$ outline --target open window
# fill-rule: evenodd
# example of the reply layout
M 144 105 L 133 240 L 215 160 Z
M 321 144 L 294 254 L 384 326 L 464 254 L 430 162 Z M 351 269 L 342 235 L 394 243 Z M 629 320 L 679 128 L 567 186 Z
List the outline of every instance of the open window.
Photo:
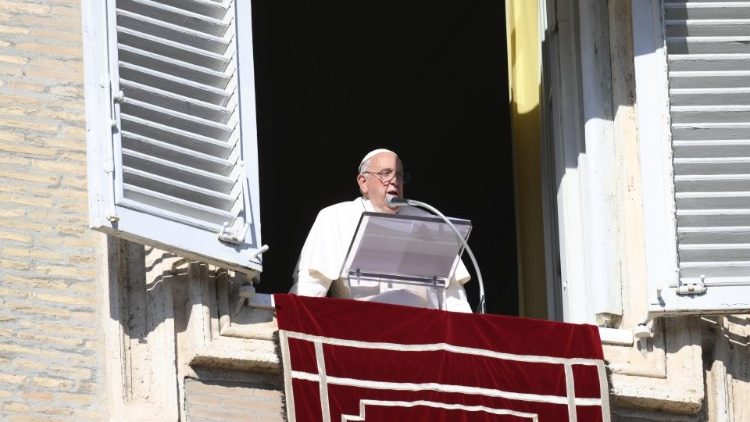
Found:
M 261 270 L 258 171 L 251 9 L 249 0 L 228 0 L 213 2 L 194 0 L 120 0 L 92 1 L 83 2 L 90 224 L 95 229 L 228 268 L 242 271 Z

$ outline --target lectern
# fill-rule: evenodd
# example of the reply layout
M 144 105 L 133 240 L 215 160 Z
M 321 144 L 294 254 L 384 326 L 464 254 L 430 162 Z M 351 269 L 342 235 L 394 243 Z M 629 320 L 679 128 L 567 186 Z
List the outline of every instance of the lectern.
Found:
M 364 212 L 360 219 L 342 267 L 340 276 L 347 280 L 348 297 L 357 298 L 352 293 L 352 280 L 357 281 L 358 286 L 363 281 L 382 283 L 391 283 L 425 287 L 426 291 L 430 291 L 437 297 L 438 308 L 443 309 L 443 292 L 458 267 L 464 244 L 458 239 L 456 234 L 442 218 L 428 215 L 407 215 Z M 450 220 L 464 238 L 468 239 L 472 226 L 469 220 L 451 218 Z

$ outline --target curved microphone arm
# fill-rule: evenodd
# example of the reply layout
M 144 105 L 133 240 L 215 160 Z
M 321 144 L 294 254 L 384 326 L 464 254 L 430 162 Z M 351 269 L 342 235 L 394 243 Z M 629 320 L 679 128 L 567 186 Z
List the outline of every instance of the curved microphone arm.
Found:
M 465 249 L 468 253 L 477 274 L 479 285 L 479 302 L 478 309 L 479 313 L 484 314 L 485 312 L 485 294 L 483 281 L 479 267 L 475 257 L 471 249 L 465 239 L 451 221 L 439 211 L 432 206 L 423 202 L 408 199 L 398 198 L 394 198 L 394 202 L 398 201 L 402 201 L 409 205 L 425 208 L 439 216 L 445 221 L 454 232 L 463 245 Z

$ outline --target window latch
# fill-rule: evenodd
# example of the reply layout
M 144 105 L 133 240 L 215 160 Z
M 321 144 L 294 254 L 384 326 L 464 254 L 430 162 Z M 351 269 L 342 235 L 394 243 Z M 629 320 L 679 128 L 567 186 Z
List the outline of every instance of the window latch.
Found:
M 707 288 L 705 284 L 705 276 L 701 275 L 700 279 L 695 281 L 689 281 L 685 283 L 681 282 L 679 286 L 677 287 L 676 294 L 681 296 L 702 294 L 706 292 Z
M 219 239 L 224 242 L 236 244 L 240 244 L 244 241 L 249 225 L 245 221 L 243 217 L 239 216 L 234 221 L 230 227 L 226 221 L 218 235 Z

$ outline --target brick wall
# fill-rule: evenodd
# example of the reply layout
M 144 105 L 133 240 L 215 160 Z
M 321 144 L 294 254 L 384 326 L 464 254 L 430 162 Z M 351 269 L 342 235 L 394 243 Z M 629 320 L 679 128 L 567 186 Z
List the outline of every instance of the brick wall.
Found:
M 186 405 L 186 421 L 191 422 L 217 422 L 264 421 L 269 422 L 285 420 L 282 412 L 283 406 L 282 392 L 275 386 L 264 385 L 265 383 L 210 382 L 191 379 L 185 379 Z M 252 376 L 246 376 L 247 381 L 252 381 Z
M 70 420 L 103 420 L 104 404 L 102 389 L 102 335 L 98 306 L 99 235 L 87 229 L 85 143 L 80 5 L 78 0 L 0 0 L 0 421 Z

